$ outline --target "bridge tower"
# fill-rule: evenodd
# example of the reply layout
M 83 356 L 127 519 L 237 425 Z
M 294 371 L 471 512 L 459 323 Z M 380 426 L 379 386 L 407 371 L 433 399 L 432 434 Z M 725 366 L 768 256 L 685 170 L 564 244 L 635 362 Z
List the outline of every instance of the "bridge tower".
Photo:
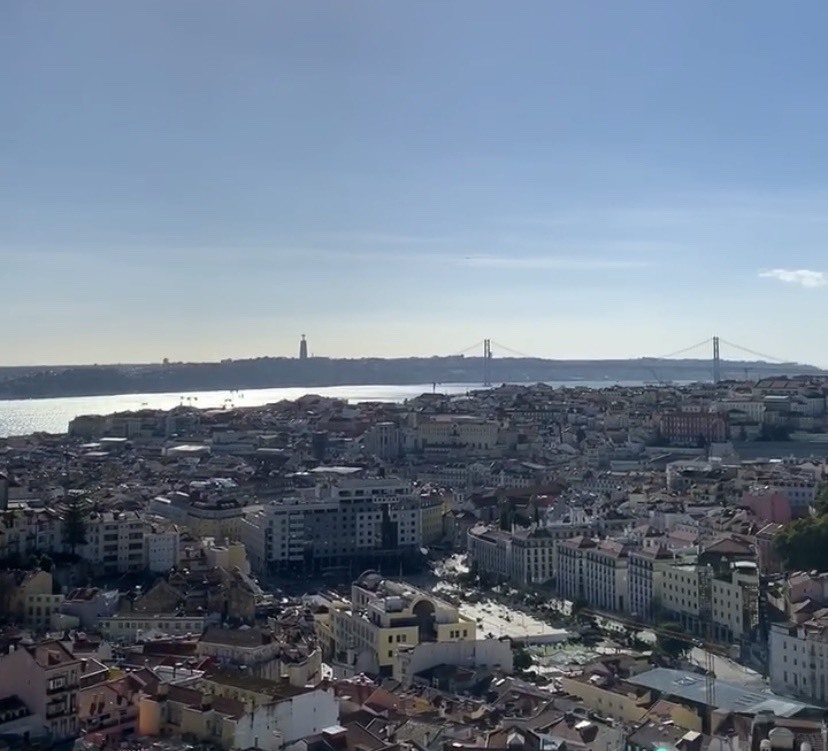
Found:
M 491 339 L 484 339 L 483 346 L 484 344 L 483 355 L 483 386 L 491 386 L 491 381 L 492 360 Z
M 714 384 L 718 384 L 721 379 L 720 348 L 720 340 L 718 336 L 714 336 L 712 340 L 713 346 L 713 380 Z

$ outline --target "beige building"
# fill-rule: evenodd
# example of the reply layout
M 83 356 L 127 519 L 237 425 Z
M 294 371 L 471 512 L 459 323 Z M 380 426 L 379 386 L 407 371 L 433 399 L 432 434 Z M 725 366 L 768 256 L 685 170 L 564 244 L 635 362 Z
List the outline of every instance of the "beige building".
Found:
M 344 664 L 358 672 L 370 671 L 391 674 L 398 649 L 427 642 L 474 641 L 476 637 L 476 622 L 460 614 L 457 608 L 405 583 L 385 580 L 375 572 L 366 572 L 352 586 L 352 603 L 338 603 L 330 610 L 328 618 L 316 622 L 321 638 L 327 642 L 333 661 Z
M 197 647 L 197 654 L 201 657 L 213 657 L 221 666 L 245 669 L 248 674 L 256 678 L 278 681 L 286 681 L 295 687 L 319 683 L 322 677 L 321 649 L 302 644 L 286 645 L 269 632 L 257 628 L 239 629 L 226 629 L 211 626 L 202 636 Z
M 232 675 L 218 674 L 206 679 L 197 689 L 162 683 L 153 694 L 141 697 L 139 712 L 139 734 L 145 736 L 188 736 L 228 751 L 256 748 L 260 751 L 278 751 L 306 737 L 319 734 L 338 723 L 338 704 L 332 690 L 326 687 L 302 688 L 255 679 L 239 674 Z
M 41 718 L 48 733 L 55 742 L 73 738 L 78 731 L 78 695 L 81 673 L 81 660 L 75 657 L 57 641 L 45 641 L 34 645 L 13 647 L 11 652 L 0 657 L 0 696 L 18 696 L 26 705 L 31 713 Z
M 418 419 L 415 429 L 416 433 L 415 441 L 417 449 L 425 449 L 431 447 L 446 447 L 463 448 L 469 451 L 489 451 L 497 446 L 500 425 L 495 421 L 487 420 L 472 416 L 447 414 L 449 415 L 437 415 Z
M 649 691 L 643 690 L 620 681 L 608 681 L 601 676 L 593 675 L 592 676 L 564 677 L 560 679 L 563 691 L 570 695 L 578 697 L 587 708 L 603 717 L 609 717 L 627 723 L 638 723 L 646 716 L 653 699 Z

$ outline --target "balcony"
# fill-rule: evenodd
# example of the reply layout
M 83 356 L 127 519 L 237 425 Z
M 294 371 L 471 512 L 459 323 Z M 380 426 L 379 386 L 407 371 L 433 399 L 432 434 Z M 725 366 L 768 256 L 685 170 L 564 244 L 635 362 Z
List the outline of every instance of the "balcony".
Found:
M 67 702 L 63 702 L 53 705 L 47 705 L 46 712 L 46 719 L 50 720 L 74 714 L 70 709 Z
M 52 696 L 77 690 L 79 687 L 79 683 L 73 683 L 65 682 L 50 688 L 47 683 L 46 696 Z

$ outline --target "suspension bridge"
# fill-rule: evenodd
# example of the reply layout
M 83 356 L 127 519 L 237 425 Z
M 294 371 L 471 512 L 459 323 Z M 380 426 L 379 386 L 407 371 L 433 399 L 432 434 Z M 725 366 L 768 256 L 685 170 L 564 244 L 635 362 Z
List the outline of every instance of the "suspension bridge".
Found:
M 723 378 L 723 361 L 721 355 L 722 345 L 737 354 L 740 361 L 737 365 L 732 362 L 727 363 L 729 371 L 738 370 L 738 376 L 748 380 L 750 376 L 749 362 L 744 359 L 746 355 L 755 358 L 751 361 L 780 365 L 794 365 L 791 361 L 754 350 L 726 340 L 718 336 L 712 336 L 701 341 L 675 351 L 656 356 L 637 358 L 640 362 L 652 363 L 649 369 L 657 382 L 664 383 L 658 372 L 659 361 L 670 360 L 710 359 L 710 375 L 713 382 L 718 384 Z M 452 355 L 456 357 L 466 356 L 479 351 L 482 355 L 482 383 L 486 386 L 492 385 L 493 369 L 493 361 L 496 353 L 501 357 L 535 360 L 549 359 L 524 353 L 486 338 Z M 737 373 L 732 372 L 728 374 L 732 377 Z

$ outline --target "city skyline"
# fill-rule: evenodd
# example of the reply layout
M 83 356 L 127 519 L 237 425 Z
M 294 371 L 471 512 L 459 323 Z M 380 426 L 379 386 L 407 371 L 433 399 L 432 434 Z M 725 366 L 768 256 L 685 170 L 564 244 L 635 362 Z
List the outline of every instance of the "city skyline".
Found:
M 817 2 L 716 4 L 708 1 L 664 8 L 643 0 L 614 9 L 597 2 L 562 3 L 424 2 L 409 6 L 366 1 L 347 4 L 250 2 L 241 9 L 213 1 L 173 6 L 156 0 L 130 7 L 91 0 L 69 8 L 10 0 L 0 11 L 0 59 L 8 95 L 0 105 L 5 136 L 0 143 L 0 239 L 7 331 L 0 366 L 297 356 L 300 332 L 307 333 L 310 354 L 334 357 L 450 355 L 487 336 L 540 358 L 597 359 L 657 356 L 716 334 L 783 359 L 828 367 L 808 324 L 828 313 L 826 152 L 817 137 L 828 118 L 828 106 L 820 95 L 826 82 L 819 31 L 828 11 Z

